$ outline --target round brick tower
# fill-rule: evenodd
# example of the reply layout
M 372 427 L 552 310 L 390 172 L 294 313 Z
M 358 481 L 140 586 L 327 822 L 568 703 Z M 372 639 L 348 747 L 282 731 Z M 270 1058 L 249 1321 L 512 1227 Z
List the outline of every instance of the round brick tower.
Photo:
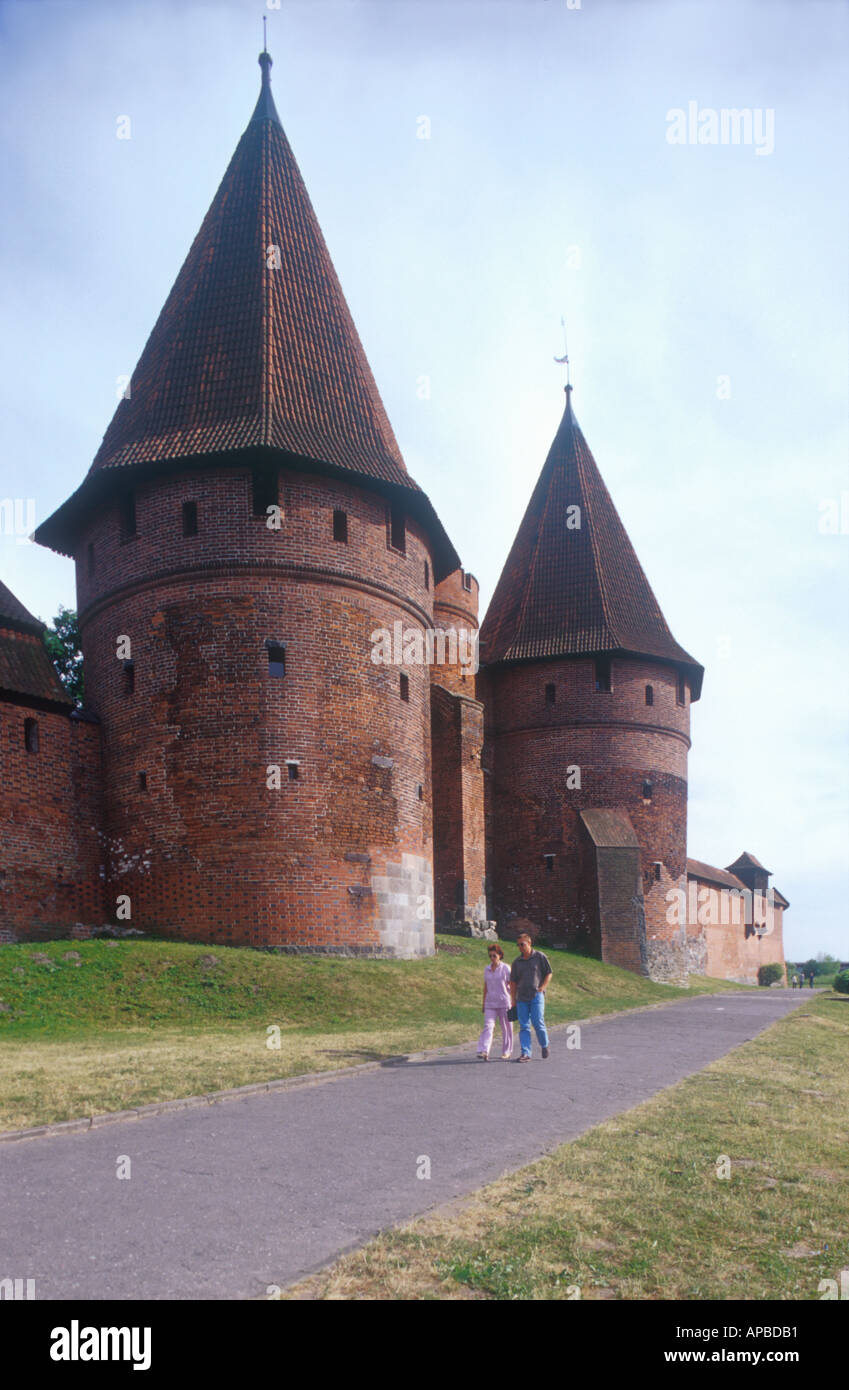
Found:
M 386 651 L 385 634 L 423 633 L 432 623 L 433 587 L 460 563 L 431 505 L 405 468 L 271 95 L 269 56 L 263 52 L 260 99 L 82 487 L 39 529 L 38 540 L 75 557 L 88 701 L 102 724 L 109 898 L 118 921 L 163 934 L 235 944 L 411 956 L 433 952 L 430 694 L 427 666 Z
M 562 942 L 657 979 L 686 977 L 686 933 L 667 921 L 668 889 L 686 881 L 686 815 L 690 701 L 699 697 L 702 669 L 672 638 L 572 411 L 568 386 L 565 413 L 481 628 L 481 688 L 486 707 L 487 818 L 492 911 L 504 929 L 529 928 L 549 941 Z

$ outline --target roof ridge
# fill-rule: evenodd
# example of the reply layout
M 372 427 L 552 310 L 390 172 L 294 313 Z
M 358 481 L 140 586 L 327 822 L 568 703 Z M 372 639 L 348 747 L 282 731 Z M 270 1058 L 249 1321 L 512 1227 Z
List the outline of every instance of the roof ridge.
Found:
M 611 614 L 611 606 L 599 544 L 593 521 L 594 510 L 592 492 L 586 470 L 586 461 L 575 437 L 576 423 L 572 416 L 573 424 L 572 434 L 575 447 L 576 468 L 580 479 L 582 500 L 589 523 L 589 538 L 594 560 L 593 577 L 598 587 L 605 627 L 610 637 L 616 640 L 619 635 L 614 629 Z M 579 428 L 576 433 L 580 435 L 581 443 L 585 443 Z

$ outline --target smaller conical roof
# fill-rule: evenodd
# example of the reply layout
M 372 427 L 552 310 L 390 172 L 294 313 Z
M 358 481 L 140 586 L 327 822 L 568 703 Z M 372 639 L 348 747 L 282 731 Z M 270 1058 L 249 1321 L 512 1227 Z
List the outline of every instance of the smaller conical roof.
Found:
M 492 599 L 480 632 L 481 662 L 487 665 L 503 662 L 619 652 L 654 657 L 687 669 L 691 683 L 691 699 L 699 698 L 703 668 L 674 640 L 574 415 L 571 404 L 571 387 L 567 387 L 564 414 Z

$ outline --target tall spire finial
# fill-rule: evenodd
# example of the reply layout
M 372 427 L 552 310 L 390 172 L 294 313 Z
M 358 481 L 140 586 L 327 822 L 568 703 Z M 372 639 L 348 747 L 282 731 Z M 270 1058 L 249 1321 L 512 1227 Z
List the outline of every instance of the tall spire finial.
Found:
M 263 15 L 264 41 L 264 47 L 258 59 L 262 74 L 260 95 L 251 121 L 270 119 L 279 125 L 280 123 L 271 92 L 270 72 L 273 61 L 266 47 L 266 17 Z
M 267 54 L 267 18 L 264 14 L 263 19 L 263 52 Z
M 567 400 L 569 394 L 573 389 L 571 384 L 567 337 L 566 331 L 565 318 L 561 315 L 561 325 L 563 329 L 564 347 L 564 357 L 554 357 L 555 362 L 566 366 L 566 375 L 567 379 L 565 389 L 567 396 Z

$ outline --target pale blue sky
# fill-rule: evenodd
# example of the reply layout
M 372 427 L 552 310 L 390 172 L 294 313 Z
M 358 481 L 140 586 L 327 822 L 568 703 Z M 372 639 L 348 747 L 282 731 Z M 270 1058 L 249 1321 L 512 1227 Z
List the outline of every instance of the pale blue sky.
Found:
M 4 193 L 0 285 L 6 318 L 0 386 L 4 468 L 0 496 L 33 498 L 39 523 L 81 482 L 115 407 L 117 376 L 131 371 L 254 106 L 263 13 L 268 13 L 274 93 L 410 472 L 426 488 L 487 604 L 563 408 L 560 315 L 567 314 L 577 415 L 675 637 L 707 667 L 703 699 L 692 711 L 690 854 L 724 866 L 746 848 L 762 859 L 791 903 L 785 940 L 790 957 L 824 949 L 848 957 L 847 594 L 849 535 L 819 532 L 820 506 L 847 490 L 847 4 L 587 0 L 575 11 L 562 0 L 284 0 L 281 11 L 254 0 L 1 1 L 0 6 L 0 155 Z M 774 111 L 775 151 L 759 156 L 753 146 L 671 146 L 666 139 L 668 110 L 697 105 Z M 71 563 L 0 534 L 0 577 L 42 618 L 75 601 Z M 121 115 L 130 116 L 132 139 L 115 138 Z M 430 118 L 431 139 L 417 139 L 418 117 Z M 717 378 L 730 377 L 730 399 L 717 398 Z M 416 393 L 423 374 L 432 381 L 429 401 Z

